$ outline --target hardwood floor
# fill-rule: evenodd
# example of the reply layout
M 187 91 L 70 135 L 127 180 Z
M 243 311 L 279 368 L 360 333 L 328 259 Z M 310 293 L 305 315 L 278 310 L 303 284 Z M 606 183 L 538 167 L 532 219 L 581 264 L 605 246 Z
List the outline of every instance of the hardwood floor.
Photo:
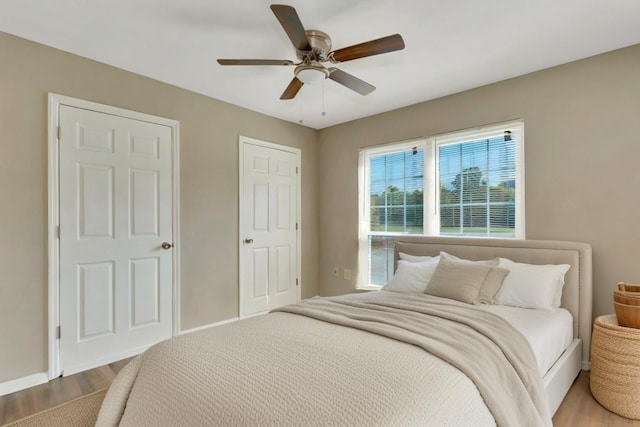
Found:
M 45 384 L 4 396 L 0 397 L 0 425 L 2 425 L 87 394 L 108 387 L 118 373 L 130 359 L 126 359 L 82 373 L 55 379 Z M 640 421 L 635 421 L 624 418 L 610 412 L 599 405 L 591 395 L 589 388 L 589 372 L 583 370 L 553 418 L 554 427 L 608 427 L 631 426 L 640 427 Z
M 0 397 L 0 426 L 27 416 L 58 405 L 84 395 L 109 387 L 116 375 L 131 359 L 126 359 L 117 362 L 73 375 L 57 378 L 47 383 Z
M 560 407 L 553 418 L 553 425 L 556 427 L 571 427 L 575 426 L 584 427 L 608 427 L 631 426 L 640 427 L 640 421 L 631 420 L 617 415 L 603 408 L 593 397 L 590 392 L 588 371 L 582 371 L 563 401 Z

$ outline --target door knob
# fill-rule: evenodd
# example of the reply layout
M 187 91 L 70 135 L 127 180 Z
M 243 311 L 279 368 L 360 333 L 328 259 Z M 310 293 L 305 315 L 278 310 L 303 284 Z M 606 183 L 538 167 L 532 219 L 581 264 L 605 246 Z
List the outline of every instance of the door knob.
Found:
M 253 243 L 253 239 L 247 238 L 243 241 L 248 244 Z
M 161 245 L 162 248 L 166 250 L 170 249 L 173 245 L 171 243 L 167 242 L 163 242 Z

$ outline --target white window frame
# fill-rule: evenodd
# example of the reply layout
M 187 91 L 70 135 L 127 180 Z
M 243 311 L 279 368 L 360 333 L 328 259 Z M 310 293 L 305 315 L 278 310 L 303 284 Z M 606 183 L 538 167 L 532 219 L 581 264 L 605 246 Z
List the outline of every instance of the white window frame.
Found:
M 414 147 L 424 150 L 424 183 L 423 198 L 424 202 L 423 235 L 440 236 L 439 175 L 438 159 L 440 146 L 491 137 L 509 128 L 513 139 L 517 142 L 515 156 L 516 168 L 515 239 L 525 239 L 524 196 L 524 123 L 521 119 L 512 121 L 410 140 L 363 148 L 360 150 L 358 170 L 359 183 L 359 251 L 358 255 L 359 273 L 358 289 L 380 289 L 381 286 L 368 283 L 370 269 L 368 248 L 370 235 L 394 236 L 403 234 L 395 232 L 370 232 L 370 197 L 368 197 L 370 188 L 369 177 L 370 158 L 381 155 L 410 150 Z

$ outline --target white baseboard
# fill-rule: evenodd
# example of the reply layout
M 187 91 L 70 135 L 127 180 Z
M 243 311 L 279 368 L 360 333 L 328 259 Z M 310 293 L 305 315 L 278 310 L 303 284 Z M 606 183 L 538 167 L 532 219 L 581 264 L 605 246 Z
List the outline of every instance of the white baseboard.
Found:
M 583 360 L 582 363 L 582 370 L 589 371 L 590 371 L 591 367 L 591 363 L 592 362 Z
M 214 327 L 220 326 L 238 321 L 240 317 L 237 317 L 233 318 L 218 322 L 205 325 L 185 330 L 179 332 L 180 335 L 188 334 L 194 332 L 207 329 Z
M 31 387 L 46 383 L 48 382 L 48 376 L 46 372 L 43 372 L 8 381 L 0 384 L 0 396 L 2 396 Z

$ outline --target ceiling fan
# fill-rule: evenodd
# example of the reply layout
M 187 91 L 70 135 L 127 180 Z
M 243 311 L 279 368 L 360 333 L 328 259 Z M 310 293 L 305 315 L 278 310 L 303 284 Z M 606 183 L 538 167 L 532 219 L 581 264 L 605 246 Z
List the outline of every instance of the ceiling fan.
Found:
M 365 42 L 337 50 L 331 52 L 331 39 L 328 34 L 317 30 L 305 30 L 293 6 L 275 4 L 269 6 L 287 34 L 296 50 L 296 55 L 300 62 L 296 63 L 289 60 L 251 59 L 218 59 L 217 62 L 221 65 L 295 66 L 293 79 L 280 97 L 282 100 L 293 99 L 304 84 L 322 80 L 328 78 L 362 95 L 366 95 L 375 90 L 374 86 L 346 72 L 334 67 L 327 67 L 322 64 L 328 62 L 333 64 L 403 49 L 405 45 L 401 36 L 397 34 Z

